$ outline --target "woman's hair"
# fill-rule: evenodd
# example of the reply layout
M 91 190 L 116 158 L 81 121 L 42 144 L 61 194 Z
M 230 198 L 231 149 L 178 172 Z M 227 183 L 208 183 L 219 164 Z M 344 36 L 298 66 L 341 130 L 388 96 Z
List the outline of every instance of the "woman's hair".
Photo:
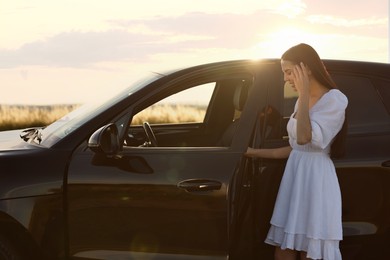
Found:
M 309 45 L 302 43 L 288 49 L 281 57 L 283 60 L 287 60 L 295 64 L 302 63 L 309 67 L 312 74 L 317 81 L 329 89 L 337 88 L 336 85 L 330 76 L 316 51 Z
M 302 63 L 306 65 L 310 70 L 312 75 L 318 82 L 324 86 L 329 89 L 333 89 L 337 88 L 335 83 L 329 74 L 320 58 L 318 54 L 314 49 L 314 48 L 307 44 L 302 43 L 288 49 L 282 56 L 281 59 L 297 64 Z M 347 131 L 347 118 L 345 118 L 342 128 L 336 136 L 331 146 L 331 158 L 342 158 L 345 154 L 345 146 Z

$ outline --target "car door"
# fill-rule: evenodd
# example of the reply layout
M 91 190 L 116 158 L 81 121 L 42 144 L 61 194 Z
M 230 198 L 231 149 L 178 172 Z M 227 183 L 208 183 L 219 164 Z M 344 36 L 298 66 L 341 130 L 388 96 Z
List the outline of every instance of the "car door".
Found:
M 276 159 L 254 158 L 250 161 L 253 171 L 253 175 L 251 183 L 253 195 L 252 196 L 253 209 L 251 218 L 253 219 L 253 234 L 254 246 L 251 259 L 274 259 L 274 247 L 264 243 L 270 227 L 270 222 L 279 187 L 283 174 L 287 159 Z M 266 103 L 260 111 L 258 119 L 257 135 L 254 135 L 253 146 L 256 148 L 275 148 L 289 146 L 286 127 L 287 123 L 297 96 L 290 87 L 284 85 L 283 76 L 280 67 L 273 82 L 273 87 L 268 90 Z
M 124 144 L 120 154 L 109 157 L 92 152 L 84 141 L 75 152 L 69 166 L 67 181 L 68 243 L 70 257 L 101 259 L 159 259 L 226 259 L 228 252 L 228 200 L 232 176 L 239 168 L 240 159 L 248 144 L 255 120 L 254 114 L 266 95 L 267 81 L 270 77 L 269 71 L 260 77 L 254 70 L 238 69 L 230 70 L 225 68 L 220 70 L 204 70 L 181 75 L 159 86 L 154 85 L 152 91 L 147 91 L 143 97 L 131 102 L 112 122 L 122 125 L 129 117 L 128 129 L 121 140 Z M 190 122 L 169 124 L 160 122 L 156 124 L 150 123 L 157 140 L 162 140 L 163 145 L 151 147 L 146 137 L 142 140 L 142 127 L 134 123 L 135 118 L 151 105 L 183 90 L 205 85 L 214 85 L 203 119 L 198 122 Z M 244 84 L 250 87 L 248 99 L 244 111 L 236 111 L 233 101 L 237 86 Z M 231 142 L 223 147 L 218 141 L 232 122 L 237 120 L 237 114 L 240 120 L 232 134 Z M 178 140 L 170 144 L 169 140 L 175 140 L 176 135 Z

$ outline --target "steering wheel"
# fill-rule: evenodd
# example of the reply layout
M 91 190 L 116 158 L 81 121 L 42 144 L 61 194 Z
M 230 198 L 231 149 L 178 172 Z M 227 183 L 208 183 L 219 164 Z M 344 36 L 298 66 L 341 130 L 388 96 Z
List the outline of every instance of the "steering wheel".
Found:
M 146 136 L 148 140 L 148 146 L 157 147 L 158 145 L 157 140 L 153 131 L 149 123 L 147 122 L 143 122 L 143 126 Z

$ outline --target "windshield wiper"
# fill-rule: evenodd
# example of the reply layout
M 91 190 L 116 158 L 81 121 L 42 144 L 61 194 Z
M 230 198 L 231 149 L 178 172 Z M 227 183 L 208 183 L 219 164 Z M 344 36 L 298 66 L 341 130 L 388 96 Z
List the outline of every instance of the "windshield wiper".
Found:
M 20 136 L 23 140 L 27 142 L 31 142 L 35 139 L 37 140 L 39 144 L 42 140 L 42 134 L 41 132 L 43 128 L 26 128 L 28 129 L 24 129 L 20 135 Z

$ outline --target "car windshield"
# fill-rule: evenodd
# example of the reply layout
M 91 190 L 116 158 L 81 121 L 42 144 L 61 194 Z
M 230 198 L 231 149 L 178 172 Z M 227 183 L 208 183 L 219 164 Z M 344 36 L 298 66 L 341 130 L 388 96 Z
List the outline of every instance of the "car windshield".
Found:
M 135 83 L 129 87 L 125 89 L 111 98 L 102 102 L 93 102 L 85 104 L 54 122 L 43 129 L 41 135 L 42 140 L 40 145 L 51 147 L 59 141 L 74 131 L 85 123 L 110 107 L 131 95 L 139 89 L 162 76 L 161 74 L 152 74 Z

